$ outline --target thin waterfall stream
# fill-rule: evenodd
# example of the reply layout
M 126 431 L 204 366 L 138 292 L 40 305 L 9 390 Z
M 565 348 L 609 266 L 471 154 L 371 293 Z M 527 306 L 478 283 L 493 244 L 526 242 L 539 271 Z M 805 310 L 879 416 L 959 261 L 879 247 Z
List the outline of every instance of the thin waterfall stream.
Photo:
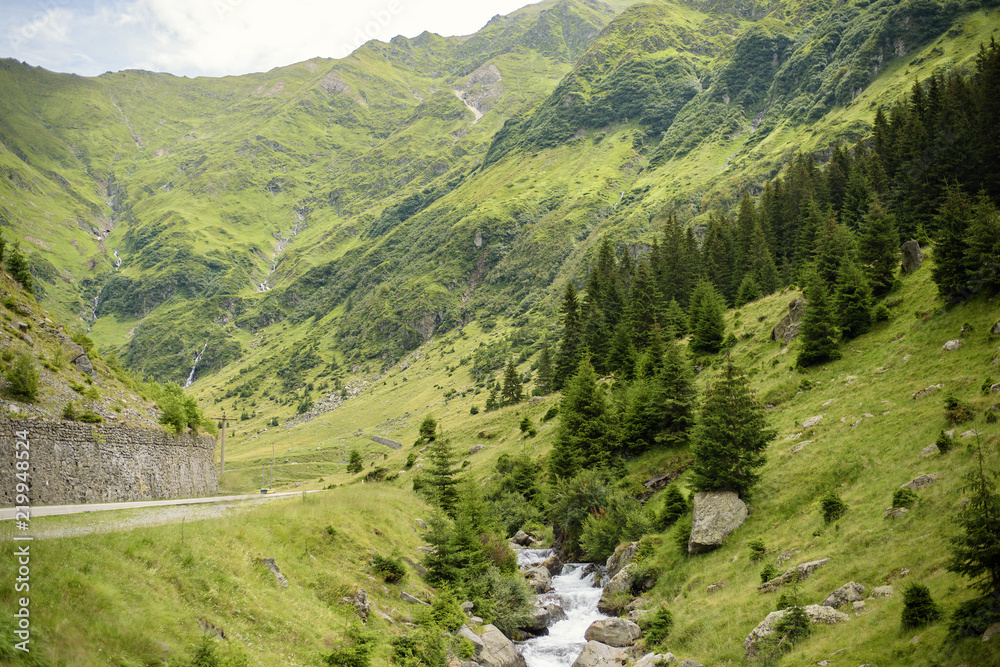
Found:
M 537 637 L 518 643 L 518 648 L 525 660 L 528 667 L 570 667 L 580 654 L 586 643 L 584 636 L 587 629 L 595 620 L 610 618 L 597 609 L 604 588 L 600 584 L 601 571 L 585 563 L 569 563 L 564 565 L 560 574 L 553 576 L 551 590 L 538 596 L 541 605 L 553 603 L 561 607 L 566 614 L 566 618 L 549 626 L 547 635 Z M 540 563 L 553 554 L 553 549 L 517 549 L 518 563 L 521 568 Z

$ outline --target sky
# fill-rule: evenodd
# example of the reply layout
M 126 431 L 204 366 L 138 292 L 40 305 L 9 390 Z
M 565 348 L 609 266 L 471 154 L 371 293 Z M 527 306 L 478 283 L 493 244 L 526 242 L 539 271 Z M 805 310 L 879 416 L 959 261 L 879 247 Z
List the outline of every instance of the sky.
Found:
M 342 58 L 370 39 L 386 41 L 399 34 L 412 38 L 425 30 L 447 36 L 473 34 L 497 14 L 508 14 L 534 0 L 144 0 L 0 0 L 0 57 L 9 57 L 54 71 L 91 76 L 124 69 L 142 69 L 191 77 L 236 75 L 267 70 L 316 57 Z

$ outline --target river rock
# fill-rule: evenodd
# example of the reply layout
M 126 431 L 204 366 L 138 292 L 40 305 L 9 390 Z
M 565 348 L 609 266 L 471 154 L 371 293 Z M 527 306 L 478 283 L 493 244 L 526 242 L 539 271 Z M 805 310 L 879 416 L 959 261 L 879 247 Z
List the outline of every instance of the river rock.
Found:
M 561 573 L 564 564 L 561 558 L 555 552 L 542 563 L 542 567 L 544 567 L 549 571 L 550 575 L 555 576 Z
M 639 541 L 621 545 L 615 549 L 615 551 L 608 559 L 606 563 L 606 573 L 609 578 L 614 578 L 621 570 L 626 565 L 633 561 L 638 552 L 639 546 Z
M 654 654 L 650 653 L 643 656 L 636 662 L 634 667 L 656 667 L 663 664 L 672 663 L 676 661 L 676 657 L 672 653 L 660 654 Z
M 863 595 L 865 591 L 865 587 L 852 581 L 844 585 L 833 592 L 823 601 L 822 605 L 830 607 L 837 608 L 853 602 L 864 600 Z
M 516 534 L 510 539 L 511 542 L 519 546 L 526 547 L 531 545 L 534 541 L 534 537 L 522 530 L 518 530 Z
M 765 592 L 771 592 L 784 585 L 796 581 L 803 581 L 809 577 L 813 571 L 825 564 L 831 559 L 824 558 L 816 560 L 802 563 L 788 570 L 781 575 L 758 586 L 758 591 Z
M 538 635 L 546 632 L 547 628 L 557 622 L 567 618 L 566 612 L 560 606 L 550 602 L 549 604 L 537 607 L 528 626 L 523 627 L 522 629 L 532 634 Z
M 540 566 L 535 566 L 527 569 L 523 572 L 530 586 L 534 589 L 536 593 L 540 594 L 548 592 L 551 588 L 551 576 L 547 568 Z
M 902 485 L 901 488 L 906 488 L 914 491 L 918 491 L 932 484 L 941 473 L 932 473 L 930 474 L 924 474 L 915 478 L 909 482 Z
M 634 581 L 634 577 L 633 573 L 637 566 L 635 563 L 630 563 L 621 570 L 605 585 L 598 606 L 598 610 L 602 613 L 610 615 L 617 615 L 621 601 L 617 599 L 623 594 L 630 594 Z
M 494 625 L 490 624 L 483 627 L 483 631 L 479 638 L 483 645 L 481 649 L 477 647 L 476 660 L 482 667 L 526 667 L 526 662 L 517 650 L 513 642 L 509 639 Z
M 773 327 L 771 335 L 772 340 L 787 343 L 798 335 L 801 321 L 807 301 L 803 298 L 796 298 L 788 304 L 788 314 L 784 317 Z
M 595 620 L 585 631 L 585 639 L 598 642 L 612 646 L 621 647 L 632 646 L 641 636 L 641 631 L 637 623 L 621 618 L 611 618 Z
M 572 664 L 572 667 L 619 667 L 625 664 L 627 660 L 627 654 L 619 648 L 614 647 L 595 641 L 588 641 L 580 654 Z
M 754 658 L 758 652 L 758 644 L 760 640 L 774 633 L 774 624 L 787 613 L 787 610 L 780 610 L 769 613 L 750 633 L 745 640 L 744 645 L 746 651 L 744 658 L 748 660 Z M 808 616 L 811 623 L 816 624 L 833 624 L 850 620 L 849 616 L 830 607 L 821 605 L 808 605 L 802 608 Z
M 903 273 L 913 273 L 918 269 L 924 260 L 924 256 L 920 248 L 919 243 L 915 240 L 909 240 L 902 244 L 901 248 L 902 254 L 901 269 Z
M 747 517 L 747 509 L 736 493 L 727 491 L 719 492 L 698 492 L 694 498 L 694 510 L 691 534 L 688 545 L 688 552 L 692 555 L 703 553 L 721 546 L 723 539 L 739 527 Z

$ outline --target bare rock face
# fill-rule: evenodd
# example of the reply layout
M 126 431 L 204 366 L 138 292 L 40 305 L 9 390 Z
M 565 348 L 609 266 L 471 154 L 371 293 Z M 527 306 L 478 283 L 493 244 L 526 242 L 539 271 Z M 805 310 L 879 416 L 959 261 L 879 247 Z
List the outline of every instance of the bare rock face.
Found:
M 796 581 L 803 581 L 809 577 L 813 571 L 825 564 L 831 559 L 828 558 L 821 559 L 802 563 L 788 570 L 781 575 L 758 586 L 758 591 L 765 592 L 771 592 L 784 585 Z
M 744 645 L 746 652 L 744 658 L 748 660 L 754 658 L 758 652 L 758 643 L 766 637 L 774 633 L 774 624 L 786 614 L 788 610 L 780 610 L 768 614 L 765 618 L 745 639 Z M 850 620 L 849 616 L 830 607 L 821 605 L 806 605 L 803 609 L 813 624 L 833 624 Z
M 581 653 L 571 666 L 574 667 L 619 667 L 625 664 L 627 660 L 627 654 L 619 648 L 606 645 L 596 641 L 588 641 Z
M 609 557 L 606 563 L 606 570 L 608 578 L 614 578 L 623 567 L 634 560 L 639 548 L 639 541 L 620 546 L 616 548 L 614 553 Z
M 632 646 L 641 636 L 641 630 L 636 623 L 622 618 L 598 619 L 588 627 L 585 633 L 585 639 L 617 647 L 625 647 Z
M 772 330 L 771 337 L 772 340 L 787 343 L 798 335 L 801 321 L 807 301 L 803 298 L 796 298 L 788 304 L 788 314 L 777 323 Z
M 723 539 L 743 524 L 748 514 L 746 506 L 735 492 L 700 492 L 695 495 L 692 528 L 687 551 L 692 555 L 708 552 L 722 545 Z
M 864 597 L 865 587 L 852 581 L 839 588 L 832 593 L 823 601 L 822 605 L 835 608 L 859 601 L 863 601 Z
M 919 243 L 915 240 L 910 240 L 901 245 L 902 256 L 901 269 L 903 273 L 913 273 L 918 269 L 924 260 L 924 256 L 920 248 Z

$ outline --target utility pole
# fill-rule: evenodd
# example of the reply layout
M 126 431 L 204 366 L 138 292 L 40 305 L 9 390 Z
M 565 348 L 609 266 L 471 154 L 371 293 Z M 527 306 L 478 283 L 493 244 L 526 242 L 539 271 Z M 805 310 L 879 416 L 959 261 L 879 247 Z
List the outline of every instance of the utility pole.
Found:
M 228 421 L 224 410 L 221 418 L 214 418 L 222 422 L 221 449 L 221 456 L 220 475 L 225 472 L 225 442 L 227 422 Z

